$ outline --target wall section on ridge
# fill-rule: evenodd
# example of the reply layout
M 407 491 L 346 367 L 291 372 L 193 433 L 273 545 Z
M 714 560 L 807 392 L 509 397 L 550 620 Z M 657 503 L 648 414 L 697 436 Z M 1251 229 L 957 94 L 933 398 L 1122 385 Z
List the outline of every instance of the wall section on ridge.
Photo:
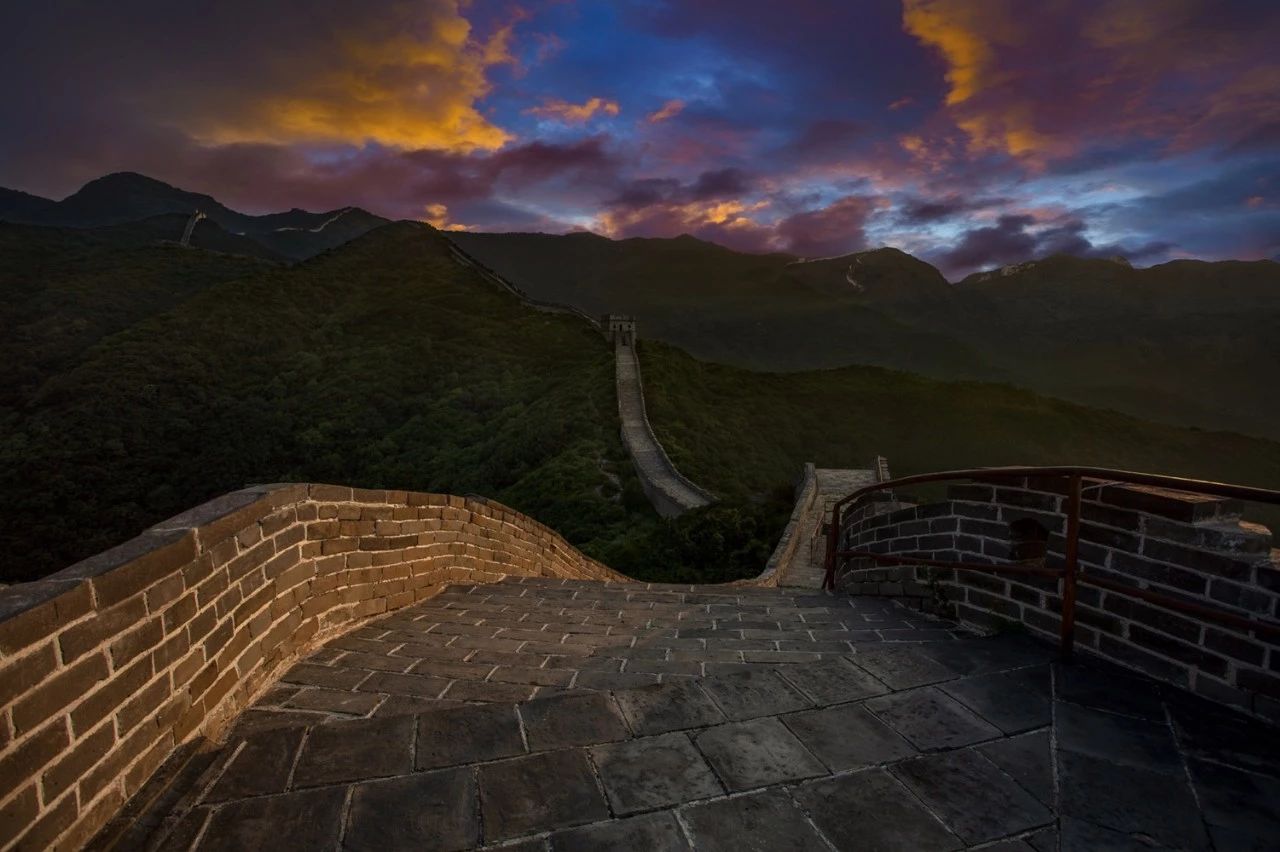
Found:
M 200 737 L 218 738 L 232 718 L 287 667 L 318 644 L 373 617 L 433 596 L 448 583 L 489 583 L 507 576 L 544 576 L 626 582 L 630 579 L 583 555 L 551 529 L 496 502 L 451 496 L 309 484 L 252 487 L 223 496 L 148 529 L 138 537 L 39 581 L 0 589 L 0 847 L 79 849 L 97 832 L 179 747 Z
M 647 416 L 636 343 L 620 335 L 615 340 L 616 381 L 619 417 L 623 441 L 632 459 L 645 492 L 657 511 L 664 517 L 674 517 L 695 508 L 709 505 L 715 501 L 714 495 L 698 486 L 678 471 L 654 433 Z

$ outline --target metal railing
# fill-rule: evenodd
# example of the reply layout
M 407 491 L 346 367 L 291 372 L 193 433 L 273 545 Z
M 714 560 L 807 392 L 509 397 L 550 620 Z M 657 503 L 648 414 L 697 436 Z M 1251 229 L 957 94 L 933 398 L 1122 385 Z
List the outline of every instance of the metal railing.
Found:
M 844 558 L 866 559 L 878 563 L 933 567 L 1000 574 L 1037 576 L 1061 580 L 1061 622 L 1060 649 L 1063 659 L 1070 659 L 1073 652 L 1077 585 L 1088 585 L 1248 631 L 1280 637 L 1280 623 L 1245 617 L 1221 609 L 1109 580 L 1079 570 L 1079 547 L 1083 491 L 1114 485 L 1139 485 L 1275 505 L 1280 505 L 1280 491 L 1188 478 L 1093 467 L 1071 466 L 1041 467 L 999 467 L 958 470 L 902 477 L 869 485 L 842 498 L 834 504 L 826 542 L 824 589 L 834 590 L 837 561 Z M 1015 563 L 970 563 L 873 552 L 865 549 L 839 549 L 845 508 L 866 497 L 904 486 L 956 480 L 997 482 L 1018 477 L 1054 477 L 1066 479 L 1066 525 L 1063 566 L 1059 569 Z

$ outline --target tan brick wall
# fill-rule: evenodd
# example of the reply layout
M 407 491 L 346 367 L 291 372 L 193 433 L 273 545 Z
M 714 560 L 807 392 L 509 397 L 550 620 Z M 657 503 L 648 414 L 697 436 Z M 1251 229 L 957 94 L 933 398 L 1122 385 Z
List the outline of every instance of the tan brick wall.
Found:
M 0 849 L 81 847 L 181 744 L 199 736 L 217 738 L 231 719 L 287 666 L 319 642 L 368 618 L 432 596 L 449 583 L 489 583 L 510 575 L 619 580 L 630 579 L 583 555 L 548 527 L 497 503 L 454 496 L 310 484 L 253 487 L 226 495 L 153 527 L 131 541 L 39 581 L 0 590 Z

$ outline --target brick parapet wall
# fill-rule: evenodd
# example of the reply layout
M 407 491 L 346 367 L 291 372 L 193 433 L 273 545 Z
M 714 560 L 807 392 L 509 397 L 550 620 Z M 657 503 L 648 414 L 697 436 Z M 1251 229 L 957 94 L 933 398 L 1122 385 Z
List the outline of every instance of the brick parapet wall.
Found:
M 254 487 L 229 494 L 151 528 L 137 538 L 40 581 L 0 590 L 0 849 L 81 848 L 180 746 L 199 737 L 217 738 L 231 719 L 285 668 L 320 642 L 369 618 L 430 597 L 448 583 L 492 582 L 510 574 L 624 581 L 628 578 L 586 557 L 546 526 L 496 503 L 453 496 L 301 484 Z
M 740 581 L 738 585 L 765 587 L 776 587 L 794 561 L 809 543 L 807 536 L 812 531 L 802 528 L 812 512 L 819 496 L 815 467 L 812 463 L 805 463 L 800 480 L 796 487 L 796 501 L 786 526 L 762 573 L 751 579 Z
M 1253 618 L 1280 621 L 1280 569 L 1268 529 L 1239 521 L 1239 506 L 1232 501 L 1109 483 L 1085 482 L 1078 567 L 1086 574 Z M 1280 721 L 1280 640 L 1229 627 L 1117 593 L 1082 584 L 1078 587 L 1075 636 L 1078 648 L 1273 721 Z M 1009 562 L 1012 550 L 1011 523 L 1032 520 L 1047 532 L 1045 564 L 1059 569 L 1064 563 L 1066 481 L 1059 479 L 1020 479 L 951 487 L 946 501 L 916 505 L 872 502 L 846 520 L 841 535 L 842 548 L 928 559 L 985 564 Z M 1061 602 L 1059 580 L 915 566 L 877 567 L 868 560 L 852 560 L 842 571 L 840 586 L 853 592 L 905 598 L 926 609 L 989 628 L 1016 623 L 1057 642 Z

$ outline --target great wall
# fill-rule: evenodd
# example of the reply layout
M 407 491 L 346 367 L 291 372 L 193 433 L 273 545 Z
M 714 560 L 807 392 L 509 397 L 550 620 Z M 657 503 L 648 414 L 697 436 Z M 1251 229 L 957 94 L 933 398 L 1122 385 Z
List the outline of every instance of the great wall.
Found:
M 637 348 L 636 324 L 633 318 L 611 315 L 604 318 L 604 323 L 614 342 L 615 354 L 616 388 L 621 435 L 648 498 L 658 512 L 665 517 L 673 517 L 714 502 L 715 497 L 680 473 L 657 438 L 647 416 Z
M 615 356 L 615 381 L 621 436 L 646 495 L 657 512 L 665 517 L 673 517 L 714 502 L 715 497 L 680 473 L 657 438 L 647 416 L 637 348 L 638 340 L 635 317 L 611 314 L 597 319 L 570 305 L 536 299 L 514 284 L 450 242 L 450 251 L 460 263 L 475 270 L 485 279 L 520 299 L 524 304 L 543 312 L 572 315 L 588 323 L 613 343 Z
M 580 849 L 904 848 L 921 849 L 1273 848 L 1278 841 L 1280 678 L 1280 568 L 1268 529 L 1243 522 L 1235 500 L 1089 477 L 1076 504 L 1063 476 L 987 471 L 933 499 L 911 499 L 877 457 L 864 471 L 804 467 L 791 519 L 760 576 L 720 587 L 639 583 L 587 557 L 537 520 L 482 498 L 309 484 L 260 485 L 220 497 L 42 580 L 0 590 L 0 849 Z M 614 339 L 622 432 L 655 507 L 670 515 L 712 498 L 676 472 L 647 424 L 630 320 L 588 320 Z M 1057 650 L 1067 580 L 1056 575 L 1068 561 L 1109 588 L 1079 586 L 1074 633 L 1081 654 L 1068 661 Z M 978 563 L 1011 575 L 939 567 L 945 562 Z M 1176 611 L 1149 597 L 1160 593 L 1195 609 Z

